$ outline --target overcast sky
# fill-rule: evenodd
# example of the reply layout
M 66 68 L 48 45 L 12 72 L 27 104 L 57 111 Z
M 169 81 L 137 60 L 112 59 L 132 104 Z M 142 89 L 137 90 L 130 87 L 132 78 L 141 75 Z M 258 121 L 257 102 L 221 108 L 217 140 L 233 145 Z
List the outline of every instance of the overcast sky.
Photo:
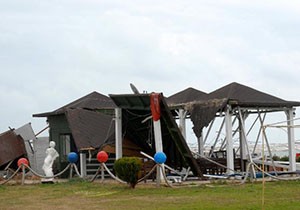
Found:
M 119 0 L 25 0 L 1 1 L 0 8 L 0 98 L 1 102 L 0 117 L 0 132 L 6 131 L 8 126 L 16 128 L 30 121 L 36 133 L 46 125 L 45 118 L 33 118 L 32 114 L 51 111 L 94 91 L 104 94 L 131 93 L 129 84 L 133 83 L 140 90 L 163 92 L 165 96 L 169 96 L 188 87 L 193 87 L 205 92 L 210 92 L 231 82 L 237 82 L 287 100 L 300 101 L 300 1 L 280 1 L 276 0 L 264 1 L 239 1 L 231 0 L 217 1 L 187 0 L 183 1 L 173 0 L 134 0 L 123 1 Z

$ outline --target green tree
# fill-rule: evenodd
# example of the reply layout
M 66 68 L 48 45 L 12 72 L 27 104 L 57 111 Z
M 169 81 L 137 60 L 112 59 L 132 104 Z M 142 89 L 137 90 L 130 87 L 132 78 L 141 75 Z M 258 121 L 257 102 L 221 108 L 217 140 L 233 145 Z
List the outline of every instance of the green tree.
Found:
M 288 156 L 284 156 L 280 158 L 280 161 L 289 161 L 289 157 Z
M 114 169 L 118 177 L 123 180 L 127 182 L 131 188 L 135 188 L 136 185 L 138 181 L 139 172 L 140 172 L 142 166 L 142 162 L 139 158 L 135 157 L 124 157 L 115 161 L 114 165 Z

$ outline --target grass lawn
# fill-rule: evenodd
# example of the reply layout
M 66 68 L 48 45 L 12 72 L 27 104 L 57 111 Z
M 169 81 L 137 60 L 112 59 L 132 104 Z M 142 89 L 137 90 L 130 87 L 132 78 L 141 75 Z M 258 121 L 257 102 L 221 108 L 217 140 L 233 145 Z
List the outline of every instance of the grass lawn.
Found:
M 263 186 L 261 182 L 253 183 L 248 183 L 243 185 L 222 183 L 202 184 L 190 183 L 192 184 L 172 188 L 162 187 L 158 188 L 153 184 L 138 184 L 135 189 L 129 189 L 127 185 L 107 182 L 102 183 L 96 182 L 91 183 L 74 179 L 73 181 L 53 184 L 11 185 L 0 185 L 0 209 L 11 209 L 34 210 L 49 209 L 53 210 L 66 209 L 119 209 L 123 210 L 148 209 L 185 209 L 189 210 L 194 209 L 244 209 L 242 210 L 251 209 L 290 209 L 300 209 L 300 181 L 287 181 L 265 182 L 264 198 L 265 204 L 262 206 L 262 198 Z

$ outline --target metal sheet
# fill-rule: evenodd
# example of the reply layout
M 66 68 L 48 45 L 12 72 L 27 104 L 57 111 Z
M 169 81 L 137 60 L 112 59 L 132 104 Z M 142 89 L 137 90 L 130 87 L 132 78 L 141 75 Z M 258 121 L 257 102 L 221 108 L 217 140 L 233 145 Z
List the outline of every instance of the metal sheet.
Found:
M 20 135 L 24 140 L 26 150 L 28 158 L 30 162 L 31 167 L 35 170 L 37 169 L 36 161 L 35 156 L 35 150 L 33 146 L 33 142 L 36 141 L 36 137 L 32 128 L 31 123 L 28 123 L 14 130 L 14 133 L 15 131 L 16 135 Z
M 122 95 L 110 95 L 110 96 L 117 106 L 123 109 L 122 114 L 122 121 L 124 129 L 123 131 L 129 136 L 131 141 L 132 141 L 143 149 L 145 153 L 151 154 L 155 152 L 153 146 L 151 147 L 153 151 L 147 152 L 147 148 L 144 144 L 150 144 L 147 142 L 149 139 L 149 135 L 152 131 L 151 124 L 149 128 L 149 124 L 144 122 L 147 117 L 151 116 L 150 107 L 150 94 L 124 94 Z M 164 151 L 167 156 L 167 164 L 175 168 L 178 166 L 186 165 L 190 166 L 192 170 L 196 176 L 203 176 L 198 165 L 193 157 L 189 148 L 176 123 L 162 94 L 161 95 L 161 104 L 160 102 L 161 110 L 161 127 L 163 139 L 163 145 Z M 153 141 L 151 145 L 153 145 Z
M 28 123 L 24 125 L 14 130 L 14 131 L 17 135 L 21 135 L 22 137 L 25 141 L 34 140 L 36 139 L 34 132 L 32 128 L 31 123 Z
M 10 131 L 12 130 L 0 134 L 0 166 L 1 166 L 9 162 L 10 161 L 15 159 L 24 155 L 26 155 L 26 151 L 24 143 L 24 141 L 21 136 L 15 134 L 14 131 Z

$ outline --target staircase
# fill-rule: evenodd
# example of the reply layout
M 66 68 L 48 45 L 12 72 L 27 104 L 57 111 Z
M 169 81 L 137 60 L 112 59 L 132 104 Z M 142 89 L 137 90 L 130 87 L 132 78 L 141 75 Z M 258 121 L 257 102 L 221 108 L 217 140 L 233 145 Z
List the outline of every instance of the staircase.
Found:
M 98 169 L 100 166 L 100 164 L 96 158 L 91 158 L 90 163 L 88 159 L 87 158 L 86 165 L 86 171 L 87 177 L 93 177 L 96 173 Z M 115 159 L 116 158 L 109 158 L 107 162 L 105 163 L 109 170 L 114 174 L 113 170 L 113 166 Z M 106 170 L 104 170 L 105 179 L 107 176 L 107 178 L 110 177 L 110 176 Z M 99 172 L 98 177 L 99 178 L 101 178 L 101 172 Z

